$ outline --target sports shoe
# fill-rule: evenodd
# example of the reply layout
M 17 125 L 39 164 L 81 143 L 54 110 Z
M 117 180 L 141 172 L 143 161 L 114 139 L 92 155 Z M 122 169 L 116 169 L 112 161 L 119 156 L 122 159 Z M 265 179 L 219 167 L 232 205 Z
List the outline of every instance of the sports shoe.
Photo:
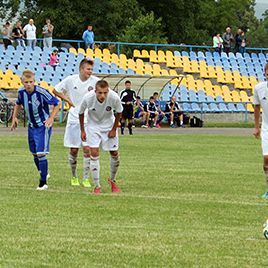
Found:
M 121 191 L 120 189 L 114 181 L 109 178 L 108 180 L 108 184 L 109 183 L 111 187 L 111 191 L 114 193 L 117 193 Z
M 80 184 L 78 178 L 74 177 L 71 179 L 71 185 L 74 186 L 80 186 Z
M 266 199 L 268 199 L 268 192 L 265 192 L 262 196 L 261 194 L 261 198 Z
M 48 185 L 46 184 L 42 185 L 44 186 L 39 186 L 35 189 L 39 191 L 46 190 L 48 189 Z
M 156 124 L 156 128 L 161 128 L 160 124 Z
M 145 125 L 141 125 L 141 128 L 148 128 L 148 126 L 144 124 Z
M 180 128 L 185 128 L 185 126 L 186 125 L 182 124 L 181 123 Z
M 93 193 L 96 194 L 101 194 L 102 190 L 101 192 L 101 187 L 95 187 Z
M 176 126 L 177 125 L 173 124 L 169 126 L 172 128 L 176 128 Z
M 91 186 L 89 179 L 83 179 L 82 181 L 82 185 L 87 188 L 90 188 Z

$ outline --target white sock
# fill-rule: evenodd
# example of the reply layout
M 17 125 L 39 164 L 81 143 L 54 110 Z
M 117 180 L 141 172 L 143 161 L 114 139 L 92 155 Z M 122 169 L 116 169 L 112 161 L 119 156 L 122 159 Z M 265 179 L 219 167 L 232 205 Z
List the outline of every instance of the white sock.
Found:
M 69 154 L 69 163 L 71 168 L 72 176 L 77 178 L 77 156 L 72 156 L 74 155 Z
M 180 124 L 183 125 L 183 121 L 180 121 Z
M 93 180 L 94 180 L 94 183 L 96 187 L 100 187 L 100 166 L 99 157 L 91 157 L 90 162 L 90 168 Z
M 90 156 L 85 156 L 84 154 L 83 163 L 83 179 L 87 179 L 89 178 L 90 164 Z
M 171 120 L 170 125 L 173 125 L 173 121 L 172 122 Z
M 110 160 L 110 179 L 114 181 L 115 181 L 115 178 L 120 164 L 120 160 L 118 154 L 116 157 L 112 157 L 111 155 Z

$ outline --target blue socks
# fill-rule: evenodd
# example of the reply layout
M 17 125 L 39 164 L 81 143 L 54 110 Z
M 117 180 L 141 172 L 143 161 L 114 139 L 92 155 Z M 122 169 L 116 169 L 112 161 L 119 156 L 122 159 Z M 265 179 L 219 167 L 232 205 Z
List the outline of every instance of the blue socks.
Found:
M 46 182 L 46 181 L 48 170 L 48 162 L 46 156 L 40 156 L 42 157 L 38 157 L 39 163 L 39 168 L 41 177 L 40 181 L 44 182 L 45 184 Z

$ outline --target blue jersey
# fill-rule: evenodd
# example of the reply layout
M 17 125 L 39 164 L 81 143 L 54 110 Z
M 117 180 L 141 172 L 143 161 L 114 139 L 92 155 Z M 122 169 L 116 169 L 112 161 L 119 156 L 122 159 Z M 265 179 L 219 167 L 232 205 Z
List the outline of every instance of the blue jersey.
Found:
M 18 98 L 16 102 L 17 105 L 21 105 L 23 106 L 28 118 L 28 123 L 29 127 L 36 128 L 40 127 L 44 125 L 44 121 L 49 117 L 49 105 L 53 105 L 55 106 L 59 104 L 59 100 L 50 93 L 45 89 L 38 86 L 34 86 L 34 90 L 32 93 L 28 93 L 25 88 L 23 88 L 19 89 L 18 94 Z

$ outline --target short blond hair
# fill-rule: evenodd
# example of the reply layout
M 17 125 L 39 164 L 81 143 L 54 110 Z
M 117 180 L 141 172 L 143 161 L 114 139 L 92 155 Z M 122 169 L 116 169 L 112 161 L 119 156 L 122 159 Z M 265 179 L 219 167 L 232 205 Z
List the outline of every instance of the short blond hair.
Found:
M 24 70 L 22 74 L 21 79 L 27 78 L 28 79 L 33 77 L 36 75 L 30 70 Z

